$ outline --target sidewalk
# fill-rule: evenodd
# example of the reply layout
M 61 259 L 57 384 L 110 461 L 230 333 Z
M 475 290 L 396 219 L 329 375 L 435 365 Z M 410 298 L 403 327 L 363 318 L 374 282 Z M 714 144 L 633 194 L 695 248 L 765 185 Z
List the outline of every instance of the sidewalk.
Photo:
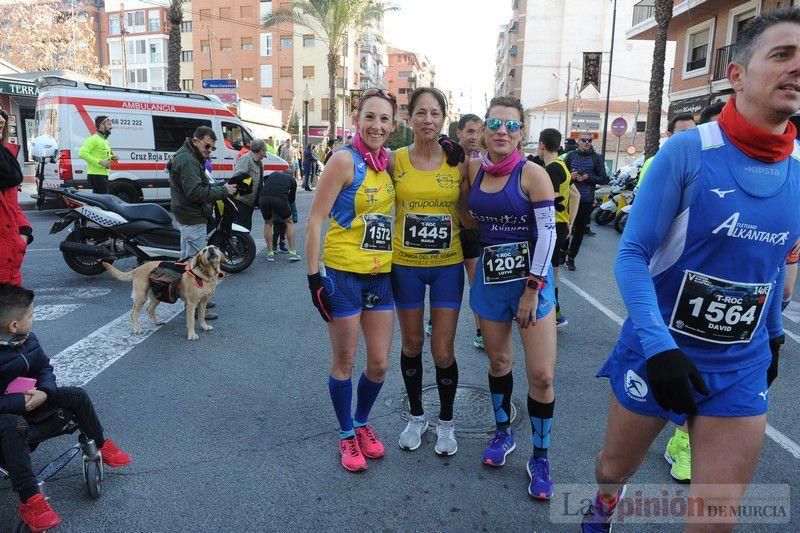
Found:
M 36 188 L 35 183 L 29 182 L 26 179 L 22 184 L 22 189 L 18 193 L 18 203 L 23 211 L 30 211 L 36 209 L 36 200 L 30 196 L 36 194 Z

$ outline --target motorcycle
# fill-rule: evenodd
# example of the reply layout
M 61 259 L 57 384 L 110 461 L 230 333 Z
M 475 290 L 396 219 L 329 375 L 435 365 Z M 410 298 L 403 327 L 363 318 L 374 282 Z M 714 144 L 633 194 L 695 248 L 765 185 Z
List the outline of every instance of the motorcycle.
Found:
M 594 213 L 594 221 L 599 225 L 607 225 L 612 223 L 619 215 L 623 208 L 631 203 L 633 196 L 633 191 L 636 182 L 634 177 L 627 175 L 620 175 L 606 188 L 600 192 L 602 196 Z
M 629 204 L 624 206 L 620 211 L 614 221 L 614 227 L 617 232 L 623 233 L 630 213 L 632 208 L 632 204 L 635 197 L 635 195 Z
M 60 197 L 69 209 L 51 228 L 50 234 L 58 233 L 73 224 L 73 229 L 61 243 L 59 247 L 68 266 L 77 273 L 88 276 L 98 275 L 105 272 L 102 262 L 112 263 L 116 260 L 135 256 L 139 264 L 154 260 L 180 260 L 180 231 L 174 227 L 169 213 L 160 205 L 147 203 L 129 204 L 112 195 L 79 192 L 75 189 L 47 189 L 48 193 Z M 233 201 L 228 198 L 214 205 L 215 213 L 208 231 L 208 244 L 219 247 L 225 258 L 221 266 L 222 270 L 228 273 L 239 273 L 251 265 L 255 258 L 257 249 L 249 230 L 233 222 L 238 211 Z

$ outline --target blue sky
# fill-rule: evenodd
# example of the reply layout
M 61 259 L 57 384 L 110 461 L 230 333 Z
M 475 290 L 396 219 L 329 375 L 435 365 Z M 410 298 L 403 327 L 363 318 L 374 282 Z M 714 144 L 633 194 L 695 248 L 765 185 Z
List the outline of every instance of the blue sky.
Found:
M 485 110 L 484 95 L 489 99 L 493 96 L 496 44 L 500 25 L 508 22 L 512 13 L 511 0 L 395 0 L 394 4 L 400 7 L 400 11 L 387 15 L 384 26 L 386 43 L 400 48 L 425 54 L 437 69 L 437 86 L 442 89 L 452 89 L 456 97 L 454 104 L 462 113 L 474 112 L 482 116 Z M 459 97 L 463 91 L 463 100 Z

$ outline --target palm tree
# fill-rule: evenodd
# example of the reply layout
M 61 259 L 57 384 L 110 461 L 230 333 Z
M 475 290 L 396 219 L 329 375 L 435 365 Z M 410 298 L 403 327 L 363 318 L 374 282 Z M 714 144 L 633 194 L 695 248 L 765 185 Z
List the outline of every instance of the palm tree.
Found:
M 662 110 L 662 98 L 664 89 L 665 57 L 668 28 L 673 12 L 674 0 L 655 0 L 654 14 L 657 25 L 657 32 L 654 49 L 649 94 L 647 125 L 645 137 L 645 158 L 653 156 L 659 150 L 660 125 Z
M 170 28 L 168 44 L 168 58 L 167 89 L 173 91 L 181 91 L 180 76 L 180 64 L 182 48 L 181 43 L 181 28 L 183 21 L 183 4 L 185 0 L 170 0 L 168 15 L 168 19 L 170 23 Z
M 347 43 L 349 33 L 363 31 L 374 21 L 380 21 L 385 13 L 398 9 L 380 0 L 295 0 L 292 9 L 275 11 L 266 16 L 262 21 L 263 28 L 268 29 L 283 23 L 290 23 L 310 29 L 328 46 L 327 62 L 329 87 L 329 137 L 334 138 L 336 134 L 337 113 L 336 80 L 340 57 Z

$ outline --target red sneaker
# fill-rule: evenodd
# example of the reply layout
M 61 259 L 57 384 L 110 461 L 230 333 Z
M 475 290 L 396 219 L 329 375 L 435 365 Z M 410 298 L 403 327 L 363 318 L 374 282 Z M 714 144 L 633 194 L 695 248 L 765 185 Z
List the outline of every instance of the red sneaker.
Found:
M 49 503 L 42 494 L 36 494 L 23 503 L 19 504 L 19 513 L 21 519 L 33 533 L 38 533 L 56 527 L 61 524 L 61 519 L 52 508 Z
M 376 434 L 370 426 L 366 424 L 366 426 L 355 428 L 356 436 L 360 448 L 364 456 L 371 459 L 378 459 L 383 457 L 385 453 L 384 445 L 379 440 Z
M 341 461 L 344 468 L 351 472 L 359 472 L 367 469 L 367 463 L 360 449 L 356 437 L 348 437 L 350 438 L 340 439 L 339 444 L 339 450 L 341 457 Z
M 100 449 L 102 456 L 103 463 L 108 466 L 114 468 L 125 466 L 131 462 L 131 456 L 121 450 L 109 439 L 106 440 L 102 448 Z

